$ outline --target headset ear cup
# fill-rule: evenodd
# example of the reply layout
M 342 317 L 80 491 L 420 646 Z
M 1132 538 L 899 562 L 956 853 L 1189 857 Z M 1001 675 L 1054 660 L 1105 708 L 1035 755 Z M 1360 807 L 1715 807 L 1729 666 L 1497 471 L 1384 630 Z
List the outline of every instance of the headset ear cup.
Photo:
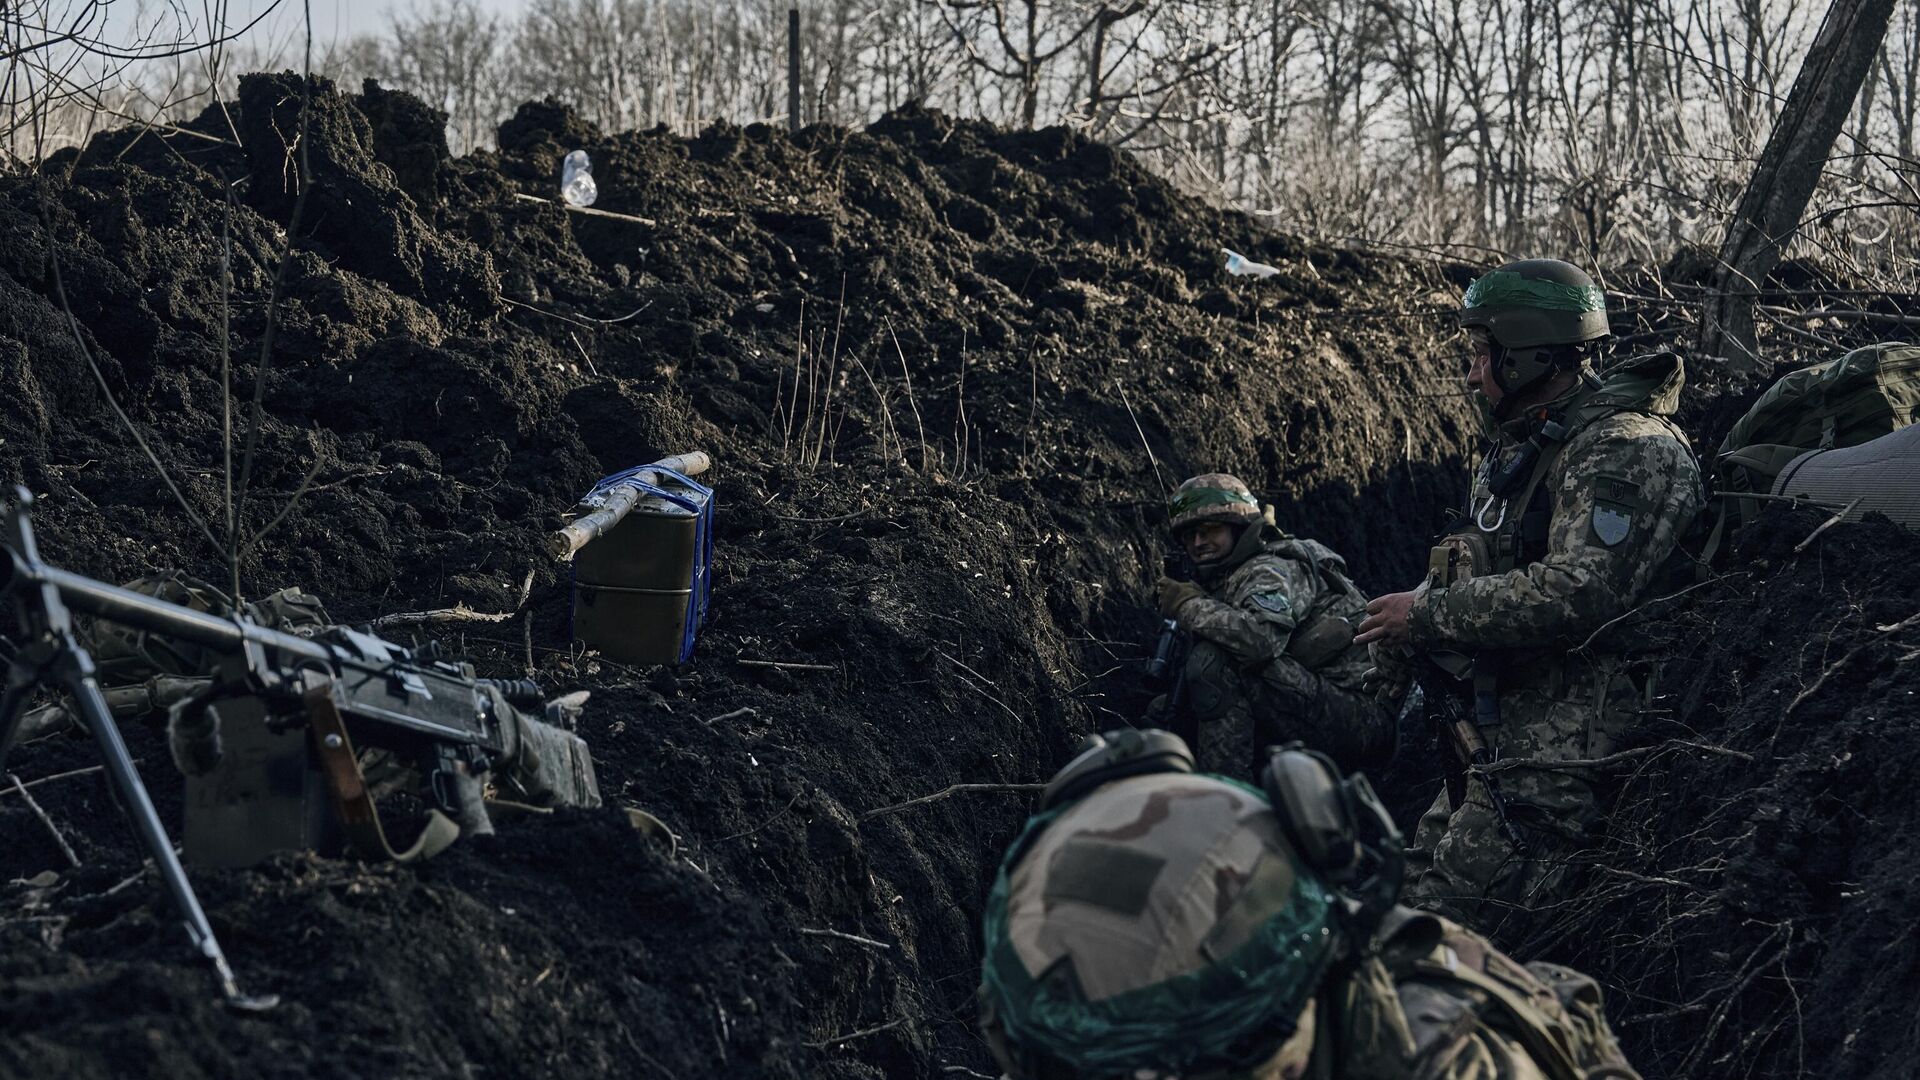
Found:
M 1340 772 L 1328 756 L 1290 744 L 1271 753 L 1261 784 L 1287 838 L 1311 868 L 1336 881 L 1353 871 L 1361 856 L 1353 818 Z

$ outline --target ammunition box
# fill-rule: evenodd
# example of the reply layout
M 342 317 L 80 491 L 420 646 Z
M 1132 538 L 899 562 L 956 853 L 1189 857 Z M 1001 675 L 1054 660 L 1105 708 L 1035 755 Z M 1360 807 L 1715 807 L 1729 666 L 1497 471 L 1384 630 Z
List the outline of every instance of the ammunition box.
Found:
M 657 496 L 644 498 L 606 534 L 583 547 L 574 558 L 573 637 L 613 661 L 635 665 L 672 664 L 684 660 L 704 605 L 698 591 L 707 573 L 700 515 Z M 675 495 L 705 506 L 706 495 L 669 483 Z

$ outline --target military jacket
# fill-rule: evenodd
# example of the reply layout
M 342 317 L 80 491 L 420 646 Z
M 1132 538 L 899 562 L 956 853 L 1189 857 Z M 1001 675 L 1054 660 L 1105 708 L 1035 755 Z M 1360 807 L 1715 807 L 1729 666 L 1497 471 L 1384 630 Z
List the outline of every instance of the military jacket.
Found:
M 1606 1020 L 1600 988 L 1591 979 L 1571 969 L 1543 963 L 1520 965 L 1475 933 L 1437 916 L 1397 907 L 1388 917 L 1375 955 L 1361 961 L 1322 994 L 1315 1049 L 1306 1075 L 1313 1080 L 1576 1080 L 1589 1076 L 1635 1080 Z
M 1504 428 L 1474 487 L 1468 510 L 1469 530 L 1492 538 L 1490 566 L 1475 566 L 1445 587 L 1422 589 L 1410 612 L 1410 637 L 1415 648 L 1478 653 L 1487 650 L 1571 649 L 1639 602 L 1701 507 L 1703 498 L 1698 467 L 1683 434 L 1666 418 L 1676 407 L 1684 376 L 1678 356 L 1660 354 L 1619 364 L 1601 383 L 1599 394 L 1586 393 L 1570 416 L 1575 430 L 1547 461 L 1530 500 L 1521 495 L 1511 506 L 1491 494 L 1491 477 L 1507 455 L 1518 453 L 1529 428 L 1525 423 Z M 1580 409 L 1589 409 L 1597 418 L 1581 418 Z
M 1347 579 L 1344 559 L 1325 545 L 1306 539 L 1285 537 L 1263 543 L 1262 548 L 1210 587 L 1207 596 L 1193 600 L 1179 609 L 1180 628 L 1222 646 L 1245 668 L 1254 669 L 1274 659 L 1290 655 L 1335 684 L 1357 690 L 1370 663 L 1365 648 L 1347 644 L 1331 654 L 1301 656 L 1303 630 L 1327 616 L 1346 622 L 1349 634 L 1365 616 L 1366 597 Z

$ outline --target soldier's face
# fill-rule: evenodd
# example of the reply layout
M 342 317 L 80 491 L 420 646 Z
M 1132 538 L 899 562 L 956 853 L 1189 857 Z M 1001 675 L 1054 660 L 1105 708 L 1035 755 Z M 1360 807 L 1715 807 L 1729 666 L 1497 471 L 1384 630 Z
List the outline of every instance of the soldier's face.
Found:
M 1492 349 L 1487 331 L 1482 328 L 1470 328 L 1468 332 L 1471 350 L 1466 378 L 1467 387 L 1483 396 L 1489 405 L 1497 409 L 1505 393 L 1492 376 Z
M 1199 563 L 1209 562 L 1226 556 L 1232 549 L 1235 539 L 1233 525 L 1221 522 L 1206 522 L 1188 529 L 1181 540 L 1190 559 Z

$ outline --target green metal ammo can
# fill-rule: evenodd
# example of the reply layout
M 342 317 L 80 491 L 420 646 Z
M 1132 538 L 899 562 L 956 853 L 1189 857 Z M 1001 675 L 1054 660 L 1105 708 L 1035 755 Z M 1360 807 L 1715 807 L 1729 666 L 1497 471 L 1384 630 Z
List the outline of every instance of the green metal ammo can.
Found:
M 703 526 L 711 517 L 702 513 L 712 497 L 707 491 L 666 479 L 660 487 L 674 498 L 648 494 L 609 531 L 578 550 L 574 563 L 573 628 L 575 638 L 614 662 L 639 665 L 672 664 L 686 659 L 705 604 L 707 564 L 712 540 Z

